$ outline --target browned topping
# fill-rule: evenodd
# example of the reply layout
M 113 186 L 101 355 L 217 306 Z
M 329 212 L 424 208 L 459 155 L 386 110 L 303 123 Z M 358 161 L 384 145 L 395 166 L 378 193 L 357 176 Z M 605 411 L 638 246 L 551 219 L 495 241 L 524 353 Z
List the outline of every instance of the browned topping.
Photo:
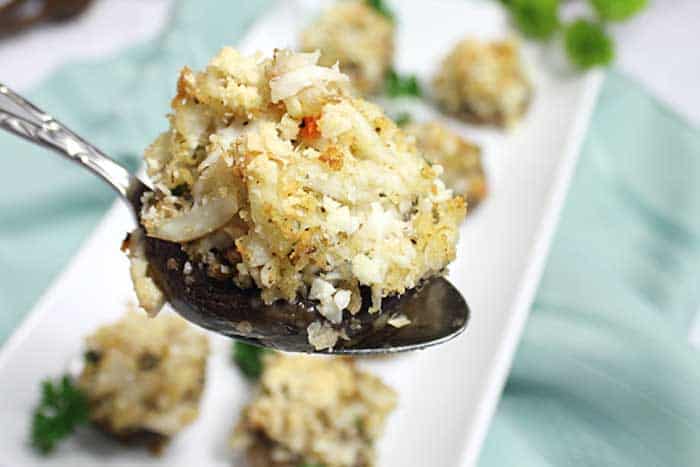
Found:
M 342 169 L 343 165 L 343 154 L 334 146 L 330 146 L 319 156 L 319 160 L 325 163 L 333 170 L 338 171 Z
M 172 100 L 171 105 L 173 108 L 177 106 L 177 104 L 185 99 L 192 94 L 191 89 L 191 81 L 193 78 L 193 72 L 189 67 L 185 66 L 181 71 L 177 83 L 177 93 Z

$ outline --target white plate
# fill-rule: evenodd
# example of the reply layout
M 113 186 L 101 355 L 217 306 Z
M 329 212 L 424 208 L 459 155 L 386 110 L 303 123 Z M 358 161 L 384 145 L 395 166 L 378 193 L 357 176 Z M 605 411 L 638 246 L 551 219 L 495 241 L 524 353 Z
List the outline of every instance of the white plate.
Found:
M 457 260 L 451 267 L 450 279 L 463 293 L 474 311 L 466 334 L 444 346 L 390 359 L 363 363 L 382 375 L 399 393 L 400 406 L 392 416 L 379 446 L 381 466 L 468 466 L 475 462 L 502 387 L 537 285 L 557 219 L 602 77 L 600 73 L 575 76 L 556 71 L 546 51 L 526 48 L 526 57 L 532 68 L 537 94 L 525 121 L 511 133 L 475 129 L 450 120 L 451 125 L 484 144 L 490 188 L 489 198 L 463 225 Z M 139 450 L 121 448 L 86 428 L 61 446 L 53 456 L 40 460 L 27 446 L 31 410 L 37 400 L 39 383 L 44 377 L 59 375 L 80 348 L 82 337 L 100 325 L 116 319 L 132 296 L 126 261 L 118 248 L 125 231 L 131 228 L 131 219 L 123 205 L 115 205 L 83 248 L 0 352 L 0 422 L 4 432 L 0 439 L 0 463 L 4 465 L 173 465 L 228 466 L 233 464 L 226 440 L 250 389 L 229 362 L 230 341 L 212 335 L 213 350 L 200 418 L 171 444 L 162 457 L 154 458 Z M 507 20 L 496 3 L 410 0 L 394 4 L 399 23 L 397 68 L 414 72 L 426 83 L 439 59 L 457 39 L 468 33 L 483 37 L 499 37 L 508 34 Z M 279 2 L 249 32 L 241 47 L 248 51 L 294 45 L 297 32 L 319 6 L 315 1 Z M 433 111 L 421 107 L 414 111 L 422 118 Z

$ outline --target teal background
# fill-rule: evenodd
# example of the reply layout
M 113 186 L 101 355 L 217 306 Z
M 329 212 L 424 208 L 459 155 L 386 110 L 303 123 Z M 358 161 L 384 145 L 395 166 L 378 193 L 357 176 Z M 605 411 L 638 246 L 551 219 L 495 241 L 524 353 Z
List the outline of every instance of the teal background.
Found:
M 479 462 L 480 466 L 700 466 L 700 363 L 697 350 L 687 343 L 688 329 L 700 307 L 700 133 L 660 104 L 632 80 L 613 70 L 608 72 L 588 133 L 538 293 L 510 376 Z M 205 2 L 180 2 L 165 31 L 156 39 L 108 59 L 64 67 L 27 95 L 132 169 L 136 167 L 142 150 L 163 127 L 163 118 L 151 109 L 167 109 L 178 70 L 184 63 L 200 68 L 222 45 L 234 43 L 269 2 Z M 99 220 L 115 197 L 96 178 L 5 133 L 0 135 L 5 187 L 0 202 L 0 342 L 4 341 Z

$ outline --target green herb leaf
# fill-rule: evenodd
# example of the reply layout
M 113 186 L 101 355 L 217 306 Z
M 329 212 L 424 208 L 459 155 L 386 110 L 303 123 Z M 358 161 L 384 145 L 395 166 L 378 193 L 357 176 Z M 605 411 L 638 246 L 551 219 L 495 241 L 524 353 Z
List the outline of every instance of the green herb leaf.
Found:
M 390 8 L 389 8 L 384 4 L 383 0 L 366 0 L 367 5 L 368 5 L 384 16 L 390 20 L 394 21 L 394 15 Z
M 579 19 L 566 27 L 564 41 L 565 39 L 565 48 L 570 61 L 577 67 L 581 69 L 587 69 L 596 66 L 608 65 L 612 61 L 614 54 L 613 43 L 611 39 L 606 33 L 601 25 L 584 19 Z
M 648 4 L 647 0 L 589 0 L 600 18 L 607 21 L 622 21 L 630 18 L 645 8 Z
M 259 378 L 263 370 L 263 363 L 262 359 L 264 355 L 271 351 L 265 348 L 252 345 L 237 341 L 234 343 L 233 354 L 233 360 L 247 379 L 255 380 Z
M 385 90 L 387 95 L 391 97 L 408 96 L 420 97 L 422 94 L 419 84 L 415 75 L 408 75 L 402 76 L 392 69 L 387 74 L 385 84 Z
M 407 112 L 403 112 L 399 114 L 398 114 L 395 120 L 395 123 L 400 127 L 402 127 L 412 122 L 413 120 L 412 115 Z
M 299 463 L 298 467 L 325 467 L 325 465 L 324 464 L 312 463 L 304 462 L 300 464 Z
M 514 23 L 523 34 L 532 38 L 539 39 L 546 39 L 550 38 L 559 26 L 559 18 L 558 14 L 559 0 L 510 0 L 506 3 L 511 15 Z
M 64 376 L 61 380 L 55 383 L 48 380 L 42 382 L 41 390 L 42 394 L 40 402 L 34 411 L 31 430 L 31 442 L 33 447 L 44 454 L 51 452 L 59 441 L 72 433 L 76 427 L 87 422 L 88 418 L 88 401 L 84 394 L 74 385 L 68 376 Z
M 362 417 L 356 415 L 355 420 L 355 426 L 358 432 L 363 436 L 365 435 L 365 426 Z

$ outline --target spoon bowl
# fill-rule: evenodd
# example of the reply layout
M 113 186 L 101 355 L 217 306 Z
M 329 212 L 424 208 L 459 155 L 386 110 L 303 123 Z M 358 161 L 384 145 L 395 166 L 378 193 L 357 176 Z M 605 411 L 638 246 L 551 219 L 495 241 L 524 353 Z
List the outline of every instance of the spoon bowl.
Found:
M 326 322 L 312 301 L 301 299 L 296 304 L 281 300 L 269 305 L 263 302 L 257 289 L 240 289 L 230 280 L 219 280 L 208 275 L 205 269 L 196 266 L 185 275 L 184 264 L 188 259 L 180 244 L 144 236 L 148 273 L 162 291 L 173 309 L 186 319 L 206 329 L 256 345 L 292 352 L 318 352 L 308 341 L 307 330 L 310 324 L 320 320 Z M 381 311 L 374 313 L 368 311 L 370 300 L 369 290 L 362 290 L 363 306 L 357 314 L 335 327 L 345 335 L 331 348 L 319 352 L 338 354 L 371 354 L 409 351 L 443 343 L 461 334 L 467 326 L 470 310 L 460 293 L 443 277 L 425 280 L 420 286 L 401 295 L 383 298 Z M 16 135 L 52 150 L 90 170 L 110 185 L 130 207 L 139 226 L 142 194 L 150 190 L 148 186 L 98 149 L 0 82 L 0 127 Z M 397 327 L 401 321 L 408 324 Z

